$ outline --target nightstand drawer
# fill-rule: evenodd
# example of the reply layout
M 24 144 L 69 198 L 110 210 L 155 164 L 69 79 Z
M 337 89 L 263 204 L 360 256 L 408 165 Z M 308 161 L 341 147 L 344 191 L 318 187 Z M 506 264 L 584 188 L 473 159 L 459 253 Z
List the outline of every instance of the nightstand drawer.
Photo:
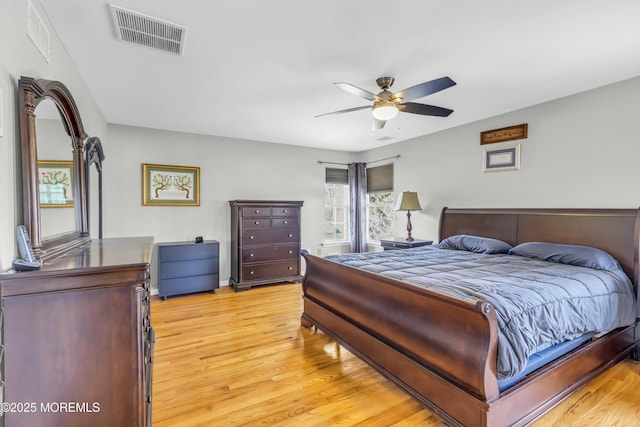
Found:
M 209 275 L 205 275 L 179 278 L 164 280 L 159 284 L 158 294 L 162 297 L 206 291 L 213 291 L 219 287 L 219 274 L 211 274 Z
M 158 253 L 162 262 L 168 262 L 188 260 L 214 258 L 218 258 L 219 251 L 219 247 L 218 243 L 203 242 L 199 244 L 190 243 L 180 244 L 158 244 Z
M 192 276 L 203 275 L 218 273 L 218 269 L 219 261 L 217 257 L 216 258 L 204 259 L 188 261 L 166 262 L 161 263 L 158 267 L 158 273 L 159 279 L 167 279 Z

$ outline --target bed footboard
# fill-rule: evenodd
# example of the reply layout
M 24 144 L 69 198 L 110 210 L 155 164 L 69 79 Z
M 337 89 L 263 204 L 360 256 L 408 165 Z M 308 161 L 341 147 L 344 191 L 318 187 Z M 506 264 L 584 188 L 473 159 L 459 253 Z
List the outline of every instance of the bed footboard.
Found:
M 471 303 L 313 256 L 303 252 L 306 263 L 306 272 L 303 282 L 304 309 L 300 323 L 306 327 L 315 326 L 398 385 L 451 426 L 470 426 L 487 427 L 528 425 L 599 374 L 630 354 L 638 344 L 634 325 L 619 329 L 587 343 L 534 372 L 524 380 L 505 392 L 499 394 L 495 369 L 496 365 L 498 332 L 496 314 L 492 305 L 486 301 Z
M 304 302 L 303 325 L 315 325 L 375 366 L 398 366 L 397 372 L 383 372 L 388 376 L 405 376 L 400 380 L 415 391 L 425 388 L 436 390 L 444 384 L 455 385 L 468 397 L 473 394 L 479 402 L 492 402 L 499 397 L 495 368 L 496 364 L 498 330 L 495 311 L 491 303 L 484 301 L 473 303 L 420 288 L 378 275 L 369 273 L 303 253 L 306 263 L 306 274 L 303 282 Z M 443 399 L 451 400 L 451 395 L 444 393 Z

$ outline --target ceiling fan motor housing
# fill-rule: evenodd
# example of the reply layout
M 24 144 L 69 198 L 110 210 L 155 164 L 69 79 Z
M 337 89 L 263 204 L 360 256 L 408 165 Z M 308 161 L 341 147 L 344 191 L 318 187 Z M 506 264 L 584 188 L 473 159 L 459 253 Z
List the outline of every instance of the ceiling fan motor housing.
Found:
M 381 77 L 376 80 L 377 85 L 378 85 L 381 89 L 386 90 L 390 88 L 393 84 L 394 82 L 394 78 L 392 77 Z

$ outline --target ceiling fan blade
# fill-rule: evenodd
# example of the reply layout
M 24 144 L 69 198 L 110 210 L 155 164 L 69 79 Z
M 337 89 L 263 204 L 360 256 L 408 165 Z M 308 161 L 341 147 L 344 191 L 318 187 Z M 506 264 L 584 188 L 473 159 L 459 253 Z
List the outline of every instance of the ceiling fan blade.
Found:
M 405 89 L 394 94 L 392 99 L 399 101 L 408 101 L 424 97 L 452 86 L 457 85 L 454 81 L 448 77 L 444 77 L 433 80 Z
M 450 115 L 453 111 L 453 110 L 441 107 L 423 104 L 408 102 L 409 103 L 398 104 L 399 111 L 411 113 L 415 114 L 435 116 L 446 117 Z
M 371 130 L 373 131 L 381 129 L 385 126 L 386 122 L 386 121 L 373 118 L 372 128 Z
M 335 85 L 348 92 L 357 96 L 361 97 L 370 101 L 374 101 L 378 99 L 377 95 L 360 88 L 351 84 L 343 82 L 336 82 Z
M 363 106 L 346 109 L 327 113 L 320 114 L 313 117 L 319 117 L 327 115 L 336 114 L 340 114 L 361 110 L 365 109 L 369 109 L 373 108 L 369 105 L 365 106 Z

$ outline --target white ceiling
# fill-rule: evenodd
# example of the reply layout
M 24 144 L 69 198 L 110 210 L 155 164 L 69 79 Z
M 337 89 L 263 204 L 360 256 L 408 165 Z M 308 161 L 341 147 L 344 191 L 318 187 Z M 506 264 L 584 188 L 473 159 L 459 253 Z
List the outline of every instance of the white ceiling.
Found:
M 227 0 L 115 0 L 113 4 L 188 27 L 183 57 L 117 41 L 108 5 L 104 0 L 40 0 L 49 18 L 109 123 L 349 151 L 360 151 L 424 135 L 640 75 L 640 0 L 482 0 L 402 0 L 398 1 L 360 0 L 275 0 L 267 1 Z M 333 82 L 347 82 L 377 94 L 376 77 L 394 76 L 393 92 L 439 77 L 450 76 L 458 85 L 415 101 L 454 109 L 454 113 L 447 118 L 401 113 L 383 129 L 372 133 L 370 110 L 314 118 L 318 114 L 365 105 L 369 102 L 335 87 Z

